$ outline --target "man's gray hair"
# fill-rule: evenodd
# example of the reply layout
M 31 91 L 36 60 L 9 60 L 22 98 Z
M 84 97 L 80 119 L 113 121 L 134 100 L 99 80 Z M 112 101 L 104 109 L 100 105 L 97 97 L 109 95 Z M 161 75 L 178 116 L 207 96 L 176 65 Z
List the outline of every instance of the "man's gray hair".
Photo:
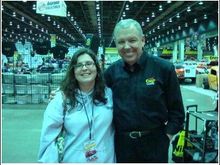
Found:
M 143 36 L 143 31 L 140 24 L 135 20 L 133 19 L 124 19 L 120 21 L 116 24 L 116 25 L 114 29 L 113 35 L 115 40 L 115 37 L 116 39 L 117 34 L 120 29 L 125 29 L 130 27 L 133 26 L 136 28 L 141 37 Z

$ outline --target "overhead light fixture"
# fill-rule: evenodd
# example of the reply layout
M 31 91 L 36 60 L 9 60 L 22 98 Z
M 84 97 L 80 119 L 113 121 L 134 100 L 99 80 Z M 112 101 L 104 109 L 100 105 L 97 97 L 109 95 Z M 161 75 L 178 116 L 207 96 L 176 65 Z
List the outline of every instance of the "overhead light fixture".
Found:
M 126 10 L 127 10 L 131 9 L 129 8 L 129 4 L 126 4 Z
M 150 17 L 155 17 L 155 13 L 153 12 L 152 11 L 152 16 Z
M 96 9 L 99 10 L 100 9 L 99 4 L 96 4 Z
M 203 5 L 203 2 L 201 1 L 200 0 L 199 5 Z
M 191 10 L 191 8 L 189 7 L 187 7 L 187 12 L 190 12 Z
M 36 5 L 34 3 L 32 9 L 35 10 L 36 10 Z
M 195 23 L 197 23 L 197 19 L 195 17 L 194 22 Z
M 176 16 L 178 18 L 180 18 L 180 14 L 178 12 Z
M 127 16 L 126 15 L 124 11 L 123 13 L 123 17 Z
M 146 21 L 149 22 L 150 22 L 150 20 L 148 16 Z

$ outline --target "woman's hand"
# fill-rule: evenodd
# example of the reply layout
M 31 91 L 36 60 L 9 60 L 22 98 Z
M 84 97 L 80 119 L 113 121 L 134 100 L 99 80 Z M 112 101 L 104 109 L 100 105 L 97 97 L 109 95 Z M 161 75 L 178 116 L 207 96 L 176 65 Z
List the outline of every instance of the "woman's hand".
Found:
M 49 97 L 49 102 L 54 99 L 56 92 L 59 91 L 59 87 L 58 89 L 51 91 Z

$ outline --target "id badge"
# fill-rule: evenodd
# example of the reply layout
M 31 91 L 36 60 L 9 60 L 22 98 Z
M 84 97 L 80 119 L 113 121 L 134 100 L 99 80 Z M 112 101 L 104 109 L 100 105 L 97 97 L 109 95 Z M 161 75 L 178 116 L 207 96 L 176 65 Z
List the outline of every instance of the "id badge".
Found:
M 96 142 L 93 140 L 91 140 L 87 142 L 84 144 L 84 149 L 86 160 L 89 162 L 94 161 L 98 159 L 97 154 L 96 146 Z

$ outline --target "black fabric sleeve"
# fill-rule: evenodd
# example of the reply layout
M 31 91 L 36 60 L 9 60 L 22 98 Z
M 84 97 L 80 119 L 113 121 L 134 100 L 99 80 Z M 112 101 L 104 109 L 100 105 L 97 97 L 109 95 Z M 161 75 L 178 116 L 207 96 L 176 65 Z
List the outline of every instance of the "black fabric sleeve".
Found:
M 180 87 L 176 74 L 175 70 L 173 65 L 171 65 L 168 75 L 169 75 L 167 85 L 166 92 L 166 99 L 168 111 L 168 122 L 166 126 L 166 132 L 169 134 L 175 134 L 179 132 L 183 127 L 185 116 L 184 108 L 182 98 Z
M 107 87 L 111 88 L 112 86 L 112 76 L 111 72 L 112 72 L 110 68 L 110 67 L 106 69 L 104 73 L 104 76 L 105 82 L 107 86 Z

